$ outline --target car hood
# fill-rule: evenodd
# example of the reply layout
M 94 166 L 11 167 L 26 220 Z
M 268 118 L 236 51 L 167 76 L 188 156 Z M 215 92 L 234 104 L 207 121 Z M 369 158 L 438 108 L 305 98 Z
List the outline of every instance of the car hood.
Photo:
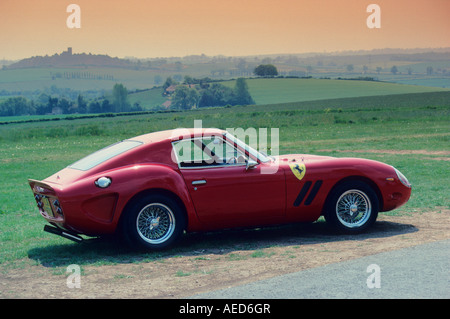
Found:
M 291 154 L 287 155 L 281 155 L 274 158 L 282 166 L 291 166 L 292 163 L 303 163 L 307 166 L 311 167 L 332 168 L 334 169 L 339 168 L 349 168 L 359 170 L 365 170 L 370 167 L 372 169 L 378 172 L 384 172 L 391 175 L 395 172 L 392 166 L 385 163 L 370 159 L 351 157 L 337 157 L 302 154 Z
M 335 159 L 334 157 L 326 156 L 315 155 L 305 154 L 290 154 L 286 155 L 281 155 L 274 158 L 280 162 L 280 163 L 287 162 L 310 162 L 323 161 L 328 160 Z
M 281 165 L 285 164 L 288 165 L 291 163 L 299 163 L 310 164 L 322 162 L 333 161 L 337 160 L 337 158 L 329 156 L 314 155 L 308 154 L 289 154 L 285 155 L 275 156 L 275 161 L 279 163 Z

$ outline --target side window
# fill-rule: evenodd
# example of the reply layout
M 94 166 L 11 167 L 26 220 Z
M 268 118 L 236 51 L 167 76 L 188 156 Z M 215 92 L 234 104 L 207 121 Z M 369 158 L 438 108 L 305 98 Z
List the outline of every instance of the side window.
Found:
M 191 140 L 193 139 L 185 140 L 187 139 L 173 143 L 174 150 L 176 154 L 178 163 L 180 166 L 184 166 L 179 164 L 200 163 L 206 162 L 213 161 L 212 157 L 207 155 L 202 149 L 202 148 L 196 145 L 201 145 L 200 140 Z
M 180 168 L 216 167 L 219 166 L 244 165 L 247 158 L 244 153 L 237 149 L 232 145 L 224 141 L 221 137 L 213 136 L 178 141 L 173 143 L 173 148 L 176 155 L 177 161 Z

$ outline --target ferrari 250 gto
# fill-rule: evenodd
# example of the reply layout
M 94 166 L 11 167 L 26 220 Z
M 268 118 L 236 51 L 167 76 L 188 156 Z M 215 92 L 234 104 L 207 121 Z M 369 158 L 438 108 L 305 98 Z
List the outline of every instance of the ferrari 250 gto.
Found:
M 76 241 L 82 241 L 82 236 L 98 236 L 112 234 L 121 234 L 127 242 L 136 247 L 159 249 L 170 246 L 185 232 L 197 232 L 239 227 L 249 227 L 300 222 L 313 222 L 323 215 L 328 223 L 339 229 L 352 233 L 363 231 L 374 223 L 379 212 L 392 210 L 407 202 L 411 193 L 411 186 L 406 177 L 392 166 L 376 161 L 357 158 L 339 158 L 301 154 L 270 157 L 249 146 L 226 131 L 215 129 L 184 129 L 180 135 L 178 129 L 147 134 L 125 140 L 102 149 L 74 163 L 42 181 L 29 180 L 40 214 L 50 223 L 45 226 L 45 230 Z

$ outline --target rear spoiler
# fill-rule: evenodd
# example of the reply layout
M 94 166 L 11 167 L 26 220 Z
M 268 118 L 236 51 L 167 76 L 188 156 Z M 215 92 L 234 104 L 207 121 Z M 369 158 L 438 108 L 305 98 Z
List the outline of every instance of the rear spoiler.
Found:
M 34 193 L 38 193 L 44 195 L 50 194 L 55 195 L 56 192 L 55 191 L 51 186 L 41 181 L 30 179 L 28 179 L 28 182 L 31 188 Z

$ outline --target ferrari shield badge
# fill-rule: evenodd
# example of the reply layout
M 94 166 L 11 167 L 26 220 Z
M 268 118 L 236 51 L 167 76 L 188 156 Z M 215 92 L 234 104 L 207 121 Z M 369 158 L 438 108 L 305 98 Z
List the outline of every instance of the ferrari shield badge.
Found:
M 304 163 L 299 163 L 301 164 L 295 163 L 290 163 L 289 165 L 294 175 L 300 180 L 302 180 L 305 175 L 306 171 L 306 168 Z

